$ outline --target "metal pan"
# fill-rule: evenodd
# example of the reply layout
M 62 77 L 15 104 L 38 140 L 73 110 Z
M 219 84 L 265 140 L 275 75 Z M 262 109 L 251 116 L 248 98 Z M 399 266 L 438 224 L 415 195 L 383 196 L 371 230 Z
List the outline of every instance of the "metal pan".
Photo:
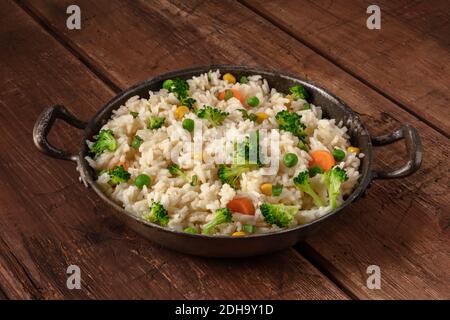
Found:
M 110 205 L 116 215 L 127 225 L 140 234 L 165 247 L 189 254 L 218 257 L 233 257 L 259 255 L 289 247 L 303 240 L 333 217 L 342 212 L 353 202 L 363 195 L 373 179 L 386 179 L 406 177 L 416 171 L 420 166 L 422 158 L 422 145 L 416 129 L 406 123 L 390 134 L 378 137 L 371 137 L 361 121 L 360 117 L 343 102 L 328 92 L 312 83 L 288 74 L 245 66 L 223 65 L 209 65 L 167 73 L 147 80 L 132 87 L 118 95 L 109 102 L 88 122 L 80 121 L 62 106 L 58 105 L 45 109 L 36 121 L 33 133 L 34 142 L 38 149 L 51 157 L 75 162 L 83 182 L 94 190 L 100 198 Z M 361 177 L 354 191 L 339 208 L 312 222 L 292 228 L 266 234 L 257 234 L 241 237 L 194 235 L 188 233 L 173 231 L 148 222 L 126 211 L 119 205 L 106 196 L 95 182 L 95 173 L 85 160 L 88 150 L 85 140 L 93 138 L 110 117 L 113 110 L 117 109 L 131 97 L 136 95 L 147 98 L 149 90 L 156 91 L 160 89 L 163 81 L 170 78 L 188 79 L 195 75 L 218 69 L 223 73 L 230 72 L 236 76 L 258 74 L 262 75 L 271 86 L 282 92 L 288 92 L 288 88 L 299 82 L 306 87 L 311 96 L 311 102 L 322 107 L 325 117 L 343 121 L 349 130 L 352 145 L 359 147 L 365 155 L 361 162 L 360 171 Z M 408 155 L 405 165 L 389 171 L 373 171 L 372 166 L 372 147 L 390 144 L 401 139 L 405 139 Z M 47 137 L 56 119 L 61 119 L 79 129 L 85 130 L 78 154 L 71 154 L 53 146 L 48 142 Z

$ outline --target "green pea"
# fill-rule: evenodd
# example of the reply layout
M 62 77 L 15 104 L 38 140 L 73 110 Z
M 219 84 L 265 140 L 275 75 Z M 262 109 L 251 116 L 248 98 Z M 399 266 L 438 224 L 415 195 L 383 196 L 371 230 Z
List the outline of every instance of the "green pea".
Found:
M 292 153 L 288 153 L 284 156 L 283 161 L 285 166 L 289 168 L 295 166 L 298 162 L 298 158 L 296 154 Z
M 185 119 L 184 119 L 182 123 L 182 127 L 188 131 L 191 132 L 194 130 L 194 126 L 195 126 L 194 120 L 187 118 Z
M 133 139 L 131 144 L 132 148 L 137 149 L 135 150 L 139 149 L 140 145 L 143 143 L 143 139 L 140 136 L 136 135 L 135 135 Z
M 258 98 L 255 96 L 251 96 L 253 97 L 248 98 L 246 102 L 247 102 L 247 104 L 253 107 L 257 107 L 258 106 L 260 102 Z
M 188 227 L 183 230 L 183 231 L 187 233 L 196 234 L 197 234 L 197 230 L 195 228 L 191 227 Z
M 311 105 L 308 103 L 304 103 L 303 108 L 303 110 L 306 110 L 311 109 Z
M 142 189 L 144 185 L 146 186 L 150 185 L 151 181 L 151 179 L 148 175 L 144 174 L 141 174 L 137 176 L 135 180 L 135 185 L 140 189 Z
M 249 81 L 247 77 L 245 76 L 241 76 L 239 80 L 239 83 L 243 84 L 247 84 Z
M 346 154 L 345 153 L 343 150 L 336 148 L 335 148 L 332 153 L 333 156 L 336 161 L 338 162 L 342 161 L 345 157 Z
M 173 80 L 169 79 L 168 79 L 164 81 L 162 87 L 165 89 L 170 90 L 170 88 L 171 88 L 173 84 Z
M 282 192 L 283 188 L 283 185 L 279 184 L 272 186 L 272 196 L 280 196 Z
M 247 233 L 252 234 L 250 233 L 255 233 L 256 229 L 256 226 L 255 225 L 245 224 L 242 226 L 242 230 Z

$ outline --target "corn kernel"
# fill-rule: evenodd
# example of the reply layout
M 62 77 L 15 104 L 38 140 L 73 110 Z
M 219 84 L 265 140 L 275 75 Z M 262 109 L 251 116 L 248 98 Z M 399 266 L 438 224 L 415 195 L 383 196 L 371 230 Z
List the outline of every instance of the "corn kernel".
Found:
M 239 231 L 235 232 L 231 235 L 234 236 L 245 236 L 246 234 L 246 233 L 242 231 Z
M 178 121 L 179 120 L 183 118 L 185 114 L 189 112 L 189 108 L 185 106 L 179 106 L 175 111 L 175 117 Z
M 256 115 L 256 121 L 257 123 L 261 123 L 265 120 L 269 118 L 269 115 L 267 113 L 263 112 L 258 112 L 254 114 Z
M 230 83 L 234 84 L 236 83 L 236 79 L 231 73 L 227 73 L 223 75 L 223 80 L 225 80 Z
M 357 154 L 360 153 L 360 149 L 357 147 L 355 147 L 351 146 L 347 148 L 347 150 L 348 152 Z
M 290 107 L 293 100 L 294 100 L 292 96 L 293 95 L 286 95 L 285 98 L 289 100 L 287 101 L 289 102 L 285 103 L 285 106 L 289 108 Z
M 271 196 L 272 194 L 272 184 L 266 183 L 265 183 L 260 186 L 260 188 L 261 192 L 265 195 L 267 196 Z

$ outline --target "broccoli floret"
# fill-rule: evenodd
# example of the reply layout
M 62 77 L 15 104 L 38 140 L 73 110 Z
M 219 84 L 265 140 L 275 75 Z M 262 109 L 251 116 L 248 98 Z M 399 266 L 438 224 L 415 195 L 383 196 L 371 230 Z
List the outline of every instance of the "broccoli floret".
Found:
M 275 117 L 278 123 L 280 129 L 286 131 L 290 132 L 301 140 L 304 140 L 307 136 L 305 132 L 304 133 L 305 125 L 301 121 L 301 116 L 294 112 L 290 112 L 286 110 L 284 110 L 277 113 Z
M 238 109 L 242 114 L 242 118 L 245 120 L 250 120 L 254 122 L 256 121 L 257 117 L 254 113 L 251 113 L 244 109 Z
M 239 179 L 241 175 L 245 172 L 247 172 L 256 168 L 257 168 L 257 165 L 251 164 L 246 164 L 227 166 L 223 164 L 219 164 L 218 175 L 219 179 L 220 177 L 221 182 L 225 184 L 225 183 L 229 184 L 232 188 L 237 189 L 238 187 Z
M 306 100 L 309 98 L 309 95 L 305 88 L 301 85 L 300 86 L 299 84 L 294 86 L 289 89 L 291 93 L 295 100 L 301 99 Z
M 194 99 L 189 97 L 189 86 L 186 80 L 178 79 L 173 80 L 169 79 L 165 80 L 163 84 L 163 88 L 168 90 L 169 92 L 173 92 L 180 102 L 181 105 L 186 105 L 189 109 L 193 110 L 193 104 L 197 101 Z
M 215 215 L 213 219 L 203 228 L 202 233 L 203 234 L 209 234 L 212 229 L 219 225 L 223 223 L 228 223 L 232 222 L 232 215 L 231 211 L 227 208 L 222 208 L 215 211 Z
M 228 112 L 224 112 L 210 106 L 205 106 L 205 107 L 201 109 L 197 112 L 197 116 L 200 118 L 208 120 L 213 126 L 217 126 L 222 124 L 222 123 L 229 114 Z
M 306 169 L 305 171 L 299 173 L 297 177 L 294 178 L 294 185 L 299 189 L 304 192 L 308 194 L 312 197 L 314 202 L 316 206 L 321 207 L 325 206 L 324 202 L 323 201 L 312 188 L 309 182 L 309 173 Z
M 157 202 L 153 202 L 150 208 L 150 212 L 143 217 L 146 220 L 152 223 L 158 224 L 162 226 L 167 226 L 169 219 L 168 213 L 161 203 Z
M 179 78 L 172 80 L 171 79 L 165 80 L 163 84 L 163 88 L 167 89 L 169 92 L 173 92 L 176 96 L 180 95 L 184 95 L 189 89 L 189 86 L 186 80 L 178 79 Z
M 274 224 L 279 227 L 283 228 L 287 227 L 291 225 L 294 219 L 294 217 L 297 213 L 300 207 L 294 206 L 290 206 L 282 204 L 269 204 L 265 203 L 260 206 L 261 213 L 264 217 L 266 222 L 270 224 Z
M 110 151 L 115 151 L 117 147 L 117 143 L 113 133 L 111 130 L 100 130 L 99 134 L 96 137 L 96 141 L 92 146 L 89 151 L 97 155 L 107 150 Z
M 124 166 L 123 165 L 119 165 L 114 168 L 107 171 L 110 177 L 110 182 L 114 185 L 121 184 L 119 183 L 127 182 L 130 178 L 131 176 L 129 172 L 125 170 Z
M 194 103 L 196 103 L 196 100 L 192 98 L 185 96 L 187 97 L 183 97 L 179 98 L 180 102 L 180 104 L 186 106 L 191 110 L 195 109 L 193 107 Z
M 244 84 L 248 84 L 249 82 L 248 78 L 245 76 L 241 76 L 239 80 L 239 83 Z
M 151 116 L 148 121 L 147 129 L 156 129 L 161 128 L 165 121 L 165 117 Z
M 262 161 L 262 156 L 261 154 L 259 141 L 260 141 L 259 135 L 259 131 L 250 133 L 250 136 L 247 136 L 244 142 L 234 145 L 235 152 L 234 154 L 233 163 L 238 165 L 243 164 L 257 164 L 259 168 L 264 165 Z
M 316 166 L 311 167 L 308 171 L 310 177 L 313 177 L 318 174 L 322 174 L 324 172 L 322 168 L 321 167 L 316 165 Z
M 168 169 L 170 173 L 174 176 L 182 177 L 183 179 L 188 180 L 187 176 L 184 172 L 179 166 L 180 165 L 174 164 L 170 164 L 172 165 L 169 165 L 167 169 Z
M 133 138 L 131 145 L 131 147 L 137 150 L 138 150 L 140 146 L 143 142 L 144 141 L 140 136 L 136 135 Z
M 346 173 L 341 167 L 335 166 L 330 170 L 326 171 L 323 175 L 324 182 L 328 189 L 328 194 L 330 202 L 332 208 L 335 209 L 337 206 L 336 200 L 340 193 L 340 189 L 341 185 L 344 181 L 348 180 L 348 177 Z
M 195 228 L 191 227 L 188 227 L 184 229 L 183 232 L 193 234 L 197 234 L 197 230 Z
M 170 79 L 168 79 L 163 82 L 162 87 L 167 90 L 171 91 L 171 89 L 174 85 L 174 81 Z
M 309 148 L 305 141 L 304 140 L 300 140 L 298 144 L 298 146 L 301 150 L 305 150 L 303 151 L 309 152 Z

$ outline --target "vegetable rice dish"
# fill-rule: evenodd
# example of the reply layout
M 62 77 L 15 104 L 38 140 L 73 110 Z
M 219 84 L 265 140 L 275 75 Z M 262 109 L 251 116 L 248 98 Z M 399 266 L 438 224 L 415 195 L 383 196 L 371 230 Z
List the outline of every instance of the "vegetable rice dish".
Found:
M 271 232 L 311 222 L 338 208 L 358 184 L 360 159 L 364 156 L 357 147 L 351 145 L 346 127 L 332 119 L 323 118 L 321 108 L 311 103 L 308 91 L 298 83 L 284 92 L 279 92 L 259 75 L 246 75 L 238 79 L 230 73 L 222 75 L 218 69 L 189 79 L 167 79 L 159 91 L 149 91 L 149 99 L 134 96 L 113 113 L 92 141 L 87 141 L 90 152 L 86 159 L 97 174 L 96 182 L 107 195 L 129 212 L 149 222 L 177 231 L 203 235 L 242 236 Z

